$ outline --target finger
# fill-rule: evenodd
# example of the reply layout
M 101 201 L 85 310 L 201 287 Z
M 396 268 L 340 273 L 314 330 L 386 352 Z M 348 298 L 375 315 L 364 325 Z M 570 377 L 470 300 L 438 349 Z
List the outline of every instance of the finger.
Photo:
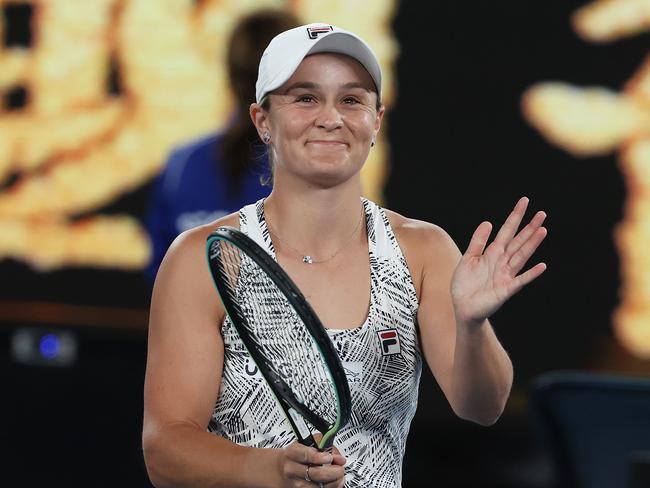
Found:
M 330 451 L 333 457 L 332 458 L 332 464 L 344 465 L 346 463 L 346 459 L 342 454 L 337 447 L 333 445 Z
M 329 465 L 315 466 L 313 465 L 309 467 L 309 477 L 312 481 L 312 483 L 321 483 L 325 484 L 332 483 L 337 483 L 346 475 L 343 466 L 335 465 Z M 306 473 L 306 467 L 303 466 L 304 475 Z
M 322 459 L 322 456 L 319 458 L 318 455 L 327 454 L 331 457 L 328 453 L 319 452 L 316 448 L 305 446 L 297 442 L 294 442 L 285 448 L 285 452 L 287 457 L 294 462 L 305 465 L 314 463 L 315 459 Z
M 334 481 L 329 483 L 309 483 L 305 486 L 309 488 L 314 488 L 318 487 L 327 488 L 344 488 L 345 486 L 345 478 L 342 478 L 344 479 Z
M 333 453 L 334 455 L 334 446 L 326 451 L 317 451 L 316 458 L 321 460 L 312 460 L 308 462 L 315 464 L 331 464 L 334 458 Z M 313 435 L 315 442 L 319 443 L 324 435 L 319 432 L 315 432 Z M 329 457 L 322 456 L 318 456 L 318 453 L 323 454 L 329 454 Z
M 308 486 L 312 488 L 316 485 L 322 484 L 328 486 L 337 486 L 345 477 L 345 470 L 343 466 L 335 465 L 321 465 L 323 466 L 290 462 L 285 472 L 288 479 L 300 480 L 299 486 Z
M 465 253 L 465 256 L 472 257 L 480 256 L 482 255 L 492 230 L 492 224 L 489 222 L 482 222 L 474 232 Z
M 344 488 L 345 486 L 345 478 L 343 478 L 343 479 L 335 481 L 331 483 L 327 483 L 319 484 L 315 485 L 320 487 L 327 488 Z M 313 486 L 309 488 L 314 488 L 314 485 L 312 485 Z
M 511 295 L 513 295 L 519 291 L 525 286 L 534 280 L 542 274 L 547 268 L 546 263 L 539 263 L 524 273 L 516 277 L 514 281 L 514 284 Z
M 527 197 L 521 197 L 510 214 L 498 232 L 494 240 L 494 242 L 505 247 L 512 239 L 516 233 L 522 220 L 527 208 L 529 200 Z
M 344 466 L 345 465 L 347 461 L 345 457 L 344 456 L 339 454 L 335 454 L 334 456 L 333 454 L 333 459 L 331 464 L 335 464 L 337 465 Z
M 290 445 L 287 449 L 287 456 L 293 461 L 305 465 L 310 464 L 314 465 L 331 464 L 334 458 L 332 453 L 325 451 L 319 451 L 312 447 L 304 446 L 298 443 Z
M 543 223 L 547 215 L 542 211 L 540 211 L 535 214 L 531 220 L 510 242 L 506 248 L 505 254 L 508 261 L 516 251 L 517 252 L 521 247 L 535 232 Z
M 534 233 L 511 257 L 509 261 L 509 265 L 512 273 L 515 275 L 522 269 L 547 235 L 547 228 L 541 227 L 534 232 Z
M 331 452 L 325 451 L 321 451 L 323 452 L 318 452 L 311 456 L 311 464 L 321 465 L 325 465 L 332 464 L 334 456 Z

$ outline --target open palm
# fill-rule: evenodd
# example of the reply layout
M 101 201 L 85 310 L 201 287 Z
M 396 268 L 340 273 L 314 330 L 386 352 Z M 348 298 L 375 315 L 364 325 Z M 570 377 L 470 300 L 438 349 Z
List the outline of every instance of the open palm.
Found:
M 528 199 L 523 197 L 518 202 L 490 245 L 486 247 L 492 228 L 490 222 L 483 222 L 475 231 L 468 247 L 454 271 L 451 283 L 451 293 L 457 320 L 467 323 L 481 323 L 493 314 L 515 293 L 542 274 L 546 268 L 545 263 L 540 263 L 521 274 L 518 274 L 546 236 L 547 232 L 542 224 L 546 216 L 544 212 L 537 212 L 528 224 L 518 234 L 517 232 L 528 205 Z

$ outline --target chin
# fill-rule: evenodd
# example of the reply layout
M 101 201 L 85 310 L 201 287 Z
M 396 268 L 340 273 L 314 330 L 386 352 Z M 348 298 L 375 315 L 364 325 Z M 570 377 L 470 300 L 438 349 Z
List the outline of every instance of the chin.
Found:
M 323 163 L 312 166 L 308 179 L 309 178 L 313 184 L 322 188 L 330 188 L 344 183 L 352 178 L 360 171 L 361 167 L 354 167 L 347 165 L 323 162 Z

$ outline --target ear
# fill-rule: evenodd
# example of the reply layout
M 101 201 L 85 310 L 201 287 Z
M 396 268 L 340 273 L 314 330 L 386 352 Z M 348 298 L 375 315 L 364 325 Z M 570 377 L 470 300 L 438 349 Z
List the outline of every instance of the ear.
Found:
M 249 108 L 249 112 L 251 119 L 257 130 L 259 136 L 262 141 L 264 132 L 271 132 L 268 123 L 268 113 L 260 104 L 256 103 L 252 103 Z
M 376 138 L 379 132 L 381 125 L 385 112 L 385 106 L 383 105 L 382 104 L 376 115 L 375 126 L 374 132 L 373 133 L 373 137 Z

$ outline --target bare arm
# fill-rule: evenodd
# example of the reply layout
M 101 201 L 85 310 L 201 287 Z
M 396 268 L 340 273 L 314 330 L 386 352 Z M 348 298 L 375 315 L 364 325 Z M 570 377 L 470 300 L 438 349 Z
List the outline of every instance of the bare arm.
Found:
M 321 464 L 332 459 L 329 455 L 295 443 L 285 449 L 258 449 L 241 446 L 206 431 L 218 395 L 223 367 L 224 348 L 220 330 L 224 312 L 210 276 L 205 256 L 205 244 L 209 229 L 199 228 L 183 235 L 175 241 L 163 261 L 154 286 L 150 317 L 147 367 L 145 379 L 143 445 L 146 465 L 152 483 L 158 487 L 256 487 L 298 486 L 303 479 L 307 463 Z M 312 479 L 342 480 L 344 459 L 337 455 L 334 466 L 311 468 Z M 231 225 L 235 223 L 227 219 L 220 224 Z
M 542 263 L 517 276 L 520 270 L 547 234 L 541 225 L 545 215 L 540 211 L 516 237 L 516 231 L 527 205 L 527 199 L 521 199 L 491 245 L 485 248 L 492 226 L 484 222 L 476 231 L 466 253 L 462 255 L 452 240 L 442 229 L 427 223 L 405 220 L 402 232 L 406 256 L 412 271 L 420 299 L 418 317 L 425 359 L 455 413 L 462 418 L 486 425 L 492 425 L 502 413 L 509 395 L 513 378 L 512 364 L 506 352 L 500 344 L 488 319 L 507 299 L 543 272 L 545 267 Z
M 451 279 L 461 255 L 451 238 L 441 231 L 437 231 L 435 236 L 429 236 L 436 248 L 435 256 L 425 264 L 421 284 L 421 297 L 418 318 L 424 355 L 428 365 L 454 411 L 459 417 L 484 425 L 489 425 L 495 422 L 502 412 L 510 392 L 513 376 L 512 364 L 506 352 L 499 342 L 487 318 L 479 327 L 472 326 L 457 319 L 453 305 L 450 290 Z
M 223 361 L 223 344 L 219 329 L 224 313 L 212 287 L 204 255 L 205 231 L 193 231 L 176 240 L 162 263 L 154 287 L 150 315 L 147 366 L 145 379 L 143 444 L 146 463 L 151 480 L 157 486 L 264 486 L 261 480 L 243 479 L 266 469 L 239 469 L 254 461 L 263 467 L 273 462 L 270 457 L 254 460 L 253 450 L 240 447 L 222 438 L 209 434 L 206 430 L 219 390 Z

